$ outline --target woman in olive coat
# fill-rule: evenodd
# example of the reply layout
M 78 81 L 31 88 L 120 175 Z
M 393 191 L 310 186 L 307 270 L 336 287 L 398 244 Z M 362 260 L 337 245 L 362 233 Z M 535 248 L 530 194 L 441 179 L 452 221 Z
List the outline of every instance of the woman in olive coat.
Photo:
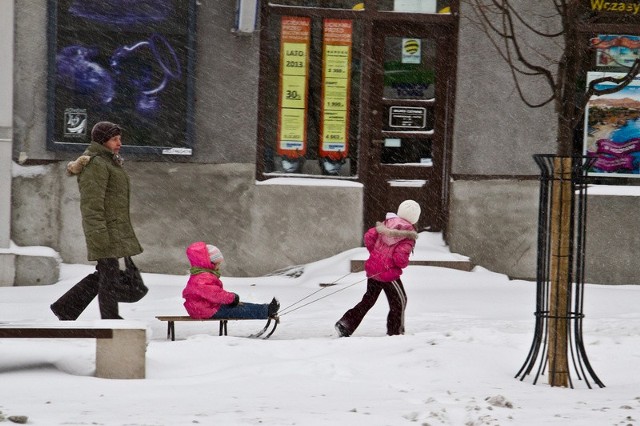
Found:
M 112 295 L 112 283 L 120 279 L 119 258 L 137 255 L 143 251 L 131 224 L 130 217 L 130 188 L 128 175 L 122 166 L 123 160 L 119 154 L 122 130 L 117 124 L 104 121 L 96 124 L 91 131 L 92 142 L 83 154 L 76 160 L 68 164 L 67 170 L 68 174 L 77 176 L 80 194 L 80 205 L 82 221 L 89 261 L 97 261 L 96 272 L 86 277 L 50 307 L 60 320 L 75 320 L 97 294 L 102 319 L 119 319 L 118 310 L 118 302 Z

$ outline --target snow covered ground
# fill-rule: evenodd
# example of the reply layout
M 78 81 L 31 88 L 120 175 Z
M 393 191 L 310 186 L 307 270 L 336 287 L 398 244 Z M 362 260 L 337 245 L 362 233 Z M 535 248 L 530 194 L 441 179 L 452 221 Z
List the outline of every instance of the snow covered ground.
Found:
M 359 248 L 298 268 L 299 277 L 281 275 L 253 278 L 222 277 L 227 289 L 239 293 L 245 301 L 266 302 L 277 295 L 283 308 L 315 292 L 298 306 L 325 297 L 283 316 L 280 326 L 269 341 L 244 338 L 262 327 L 260 322 L 229 323 L 229 337 L 217 337 L 217 323 L 176 324 L 177 341 L 166 341 L 166 325 L 153 317 L 163 314 L 184 314 L 180 293 L 188 276 L 143 274 L 150 293 L 140 303 L 120 306 L 125 319 L 144 323 L 148 326 L 147 376 L 146 380 L 110 380 L 94 378 L 95 342 L 89 339 L 65 340 L 0 339 L 0 417 L 25 415 L 32 425 L 305 425 L 545 425 L 640 425 L 640 391 L 638 369 L 640 362 L 640 286 L 586 285 L 584 335 L 589 361 L 606 387 L 590 389 L 573 375 L 575 389 L 549 387 L 545 375 L 533 386 L 531 376 L 522 381 L 514 378 L 527 356 L 533 337 L 536 283 L 514 280 L 478 267 L 472 273 L 433 267 L 410 266 L 402 277 L 409 297 L 406 315 L 406 336 L 385 336 L 385 319 L 388 309 L 384 294 L 352 338 L 337 338 L 332 324 L 361 298 L 365 287 L 364 273 L 349 274 L 349 259 L 364 257 L 364 249 Z M 53 286 L 0 288 L 0 322 L 32 321 L 55 322 L 48 305 L 94 268 L 90 266 L 63 264 L 61 281 Z M 421 233 L 415 253 L 441 259 L 460 259 L 449 252 L 439 234 Z M 96 322 L 99 317 L 95 301 L 79 319 Z M 319 283 L 335 283 L 321 290 Z

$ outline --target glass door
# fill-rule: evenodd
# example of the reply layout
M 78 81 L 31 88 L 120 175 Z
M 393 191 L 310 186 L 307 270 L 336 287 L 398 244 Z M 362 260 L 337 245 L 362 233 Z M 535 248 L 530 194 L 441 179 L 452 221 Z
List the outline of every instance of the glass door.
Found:
M 399 23 L 375 23 L 372 33 L 372 52 L 370 66 L 369 109 L 370 125 L 364 141 L 368 152 L 368 165 L 365 178 L 365 220 L 369 226 L 382 219 L 386 212 L 394 212 L 398 204 L 405 199 L 414 199 L 421 205 L 423 214 L 418 225 L 419 229 L 441 230 L 445 200 L 442 175 L 447 169 L 444 155 L 447 143 L 447 131 L 449 127 L 447 114 L 452 104 L 450 97 L 452 81 L 447 45 L 452 43 L 438 26 L 413 22 Z

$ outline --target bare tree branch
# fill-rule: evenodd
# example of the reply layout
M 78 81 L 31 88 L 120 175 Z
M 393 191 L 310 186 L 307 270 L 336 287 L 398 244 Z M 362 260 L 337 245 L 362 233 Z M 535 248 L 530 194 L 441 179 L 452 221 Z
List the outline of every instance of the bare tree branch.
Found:
M 459 0 L 471 7 L 474 16 L 470 18 L 487 37 L 497 53 L 508 66 L 518 95 L 525 105 L 531 108 L 538 108 L 554 102 L 558 123 L 558 145 L 559 153 L 569 153 L 573 144 L 573 131 L 580 123 L 590 96 L 617 92 L 627 86 L 640 72 L 640 60 L 636 60 L 623 78 L 606 77 L 592 81 L 583 96 L 577 92 L 578 81 L 583 80 L 590 68 L 590 62 L 585 60 L 587 52 L 595 52 L 598 45 L 588 43 L 589 34 L 580 31 L 586 25 L 581 14 L 586 0 L 536 0 L 530 3 L 524 0 Z M 551 93 L 542 100 L 531 101 L 535 98 L 540 98 L 540 91 L 524 90 L 524 80 L 533 78 L 542 78 Z M 541 1 L 549 1 L 549 6 L 546 10 L 552 11 L 553 16 L 529 15 L 522 12 L 520 5 L 534 5 L 542 10 Z M 549 23 L 554 18 L 560 27 L 556 31 L 540 28 L 535 22 Z M 603 89 L 596 89 L 597 85 L 604 82 L 614 83 L 614 87 Z M 554 51 L 554 45 L 560 53 L 558 58 L 551 57 L 549 53 Z M 544 40 L 548 40 L 547 49 L 538 47 L 544 46 Z
M 509 2 L 506 2 L 506 8 L 509 14 L 515 17 L 519 22 L 536 35 L 547 38 L 555 38 L 560 36 L 564 33 L 564 29 L 562 29 L 556 33 L 545 33 L 535 28 L 524 19 L 522 17 L 510 4 Z
M 615 78 L 611 76 L 607 76 L 592 80 L 588 85 L 587 94 L 587 99 L 594 95 L 598 96 L 618 92 L 631 83 L 640 71 L 640 59 L 636 59 L 628 73 L 624 76 L 620 78 Z M 615 84 L 617 86 L 607 89 L 597 89 L 596 85 L 600 84 L 605 82 L 610 82 Z

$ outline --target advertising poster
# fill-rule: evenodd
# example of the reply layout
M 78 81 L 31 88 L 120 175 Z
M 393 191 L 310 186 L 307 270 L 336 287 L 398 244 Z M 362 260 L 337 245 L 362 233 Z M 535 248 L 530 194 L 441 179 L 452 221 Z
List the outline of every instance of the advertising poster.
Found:
M 321 119 L 321 133 L 322 137 L 319 155 L 334 160 L 341 160 L 347 156 L 348 152 L 349 108 L 350 99 L 352 31 L 352 22 L 348 20 L 324 19 L 323 50 L 322 108 Z
M 402 64 L 421 64 L 421 39 L 413 38 L 402 38 Z
M 307 132 L 306 128 L 307 114 L 307 97 L 310 32 L 310 19 L 305 17 L 291 17 L 283 16 L 281 24 L 280 77 L 279 110 L 279 117 L 277 143 L 277 153 L 285 158 L 294 159 L 302 157 L 306 154 L 306 145 Z
M 83 149 L 90 141 L 90 130 L 96 122 L 106 120 L 116 122 L 124 128 L 123 145 L 132 147 L 135 152 L 190 155 L 192 111 L 192 61 L 195 0 L 107 0 L 95 1 L 73 0 L 49 0 L 49 23 L 52 36 L 49 41 L 49 149 Z
M 589 98 L 585 114 L 584 137 L 584 155 L 597 158 L 588 174 L 616 177 L 640 177 L 640 79 L 636 79 L 619 92 Z M 589 72 L 587 78 L 588 82 L 605 76 L 622 77 L 626 74 L 616 73 Z M 613 83 L 605 83 L 595 86 L 600 89 L 614 87 Z
M 628 68 L 632 66 L 636 59 L 640 57 L 640 36 L 634 35 L 599 35 L 591 40 L 591 44 L 595 48 L 597 53 L 596 58 L 596 66 L 603 71 L 615 71 L 616 68 Z

